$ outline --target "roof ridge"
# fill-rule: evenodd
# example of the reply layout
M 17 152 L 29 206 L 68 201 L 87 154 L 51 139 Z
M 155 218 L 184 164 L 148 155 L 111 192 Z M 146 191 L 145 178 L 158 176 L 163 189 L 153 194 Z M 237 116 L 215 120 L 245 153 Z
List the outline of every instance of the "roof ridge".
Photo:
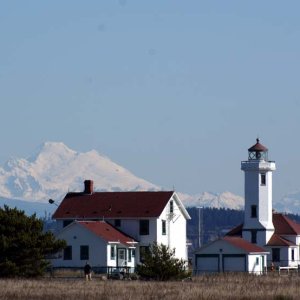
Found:
M 300 230 L 300 225 L 283 214 L 281 214 L 285 221 L 291 228 L 294 232 L 296 234 L 298 234 L 298 231 L 296 227 L 295 229 L 295 225 L 297 228 L 298 225 Z

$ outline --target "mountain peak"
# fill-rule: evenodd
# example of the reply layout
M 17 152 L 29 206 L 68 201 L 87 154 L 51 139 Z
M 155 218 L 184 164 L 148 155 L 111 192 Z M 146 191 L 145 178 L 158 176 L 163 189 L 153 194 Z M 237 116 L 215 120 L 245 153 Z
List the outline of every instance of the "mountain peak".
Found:
M 30 201 L 44 201 L 50 198 L 60 200 L 69 191 L 81 191 L 84 179 L 92 179 L 94 182 L 95 190 L 109 191 L 120 190 L 157 190 L 159 188 L 153 184 L 135 176 L 129 171 L 113 162 L 108 158 L 99 154 L 96 150 L 91 150 L 85 153 L 77 152 L 69 148 L 63 142 L 44 142 L 29 159 L 12 159 L 4 168 L 0 168 L 0 197 L 12 198 Z
M 67 147 L 64 143 L 60 142 L 51 142 L 47 141 L 49 142 L 45 142 L 38 147 L 33 155 L 28 158 L 28 161 L 32 162 L 37 161 L 39 157 L 44 156 L 51 156 L 55 155 L 66 156 L 72 156 L 76 154 L 77 152 Z

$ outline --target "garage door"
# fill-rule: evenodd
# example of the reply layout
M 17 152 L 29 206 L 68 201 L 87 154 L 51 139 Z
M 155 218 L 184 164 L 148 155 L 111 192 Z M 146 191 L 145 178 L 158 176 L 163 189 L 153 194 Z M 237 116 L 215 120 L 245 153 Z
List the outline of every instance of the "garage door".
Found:
M 219 256 L 217 255 L 212 255 L 208 256 L 204 255 L 198 255 L 196 259 L 196 270 L 197 274 L 202 273 L 219 272 Z
M 246 271 L 246 260 L 245 256 L 223 256 L 223 268 L 224 272 L 242 272 Z

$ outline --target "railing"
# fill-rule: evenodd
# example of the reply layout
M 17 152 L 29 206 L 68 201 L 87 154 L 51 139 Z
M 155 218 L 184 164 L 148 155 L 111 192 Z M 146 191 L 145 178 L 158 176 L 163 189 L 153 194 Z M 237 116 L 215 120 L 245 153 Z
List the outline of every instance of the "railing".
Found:
M 133 276 L 131 275 L 135 273 L 135 268 L 131 267 L 122 267 L 102 266 L 98 266 L 96 267 L 92 267 L 92 273 L 93 273 L 95 277 L 105 276 L 109 279 L 123 279 L 130 278 Z M 47 273 L 50 277 L 57 278 L 80 278 L 84 277 L 84 268 L 76 267 L 51 267 L 47 269 Z

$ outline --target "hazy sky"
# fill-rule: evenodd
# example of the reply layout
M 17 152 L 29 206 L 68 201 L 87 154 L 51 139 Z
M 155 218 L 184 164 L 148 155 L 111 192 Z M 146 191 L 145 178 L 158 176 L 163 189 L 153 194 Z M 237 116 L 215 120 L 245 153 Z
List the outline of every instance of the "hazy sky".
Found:
M 190 1 L 174 0 L 156 1 L 106 0 L 20 1 L 0 1 L 0 141 L 0 164 L 4 163 L 9 157 L 28 157 L 43 141 L 61 141 L 76 151 L 98 150 L 137 175 L 158 185 L 191 194 L 206 191 L 220 192 L 228 190 L 243 195 L 243 176 L 240 166 L 241 160 L 247 159 L 247 149 L 254 144 L 257 135 L 269 149 L 269 158 L 277 162 L 277 170 L 274 175 L 274 198 L 280 198 L 284 194 L 300 189 L 300 140 L 299 136 L 300 102 L 299 90 L 300 66 L 300 1 Z

